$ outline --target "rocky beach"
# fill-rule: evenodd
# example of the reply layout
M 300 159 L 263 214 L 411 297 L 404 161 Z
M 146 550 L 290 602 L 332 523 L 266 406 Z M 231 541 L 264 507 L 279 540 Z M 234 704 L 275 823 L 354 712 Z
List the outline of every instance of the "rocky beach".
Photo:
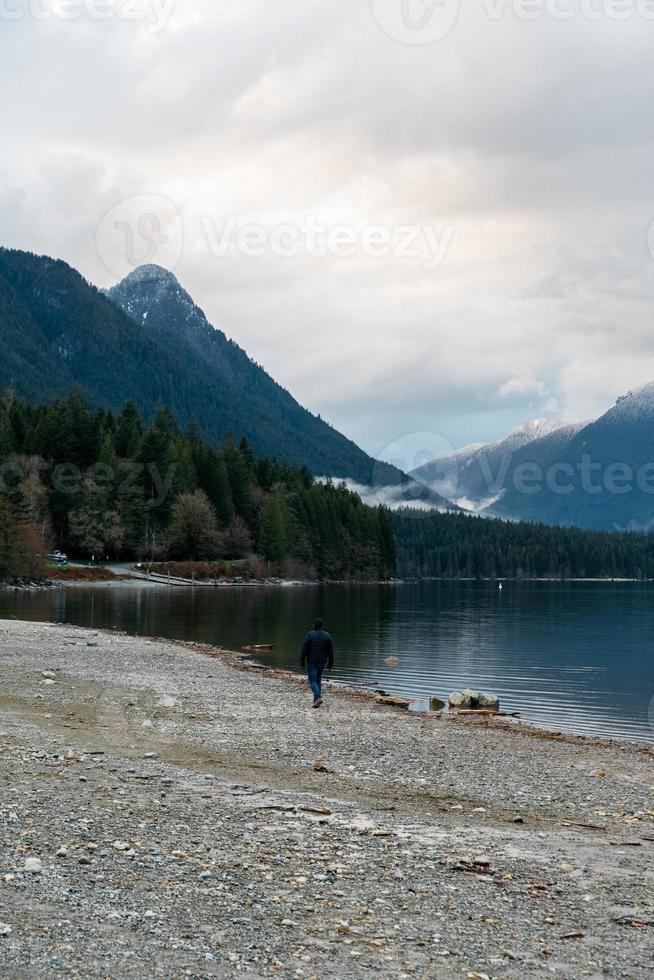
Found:
M 650 977 L 654 958 L 654 772 L 652 751 L 634 745 L 555 735 L 502 719 L 411 714 L 329 684 L 323 708 L 314 711 L 305 683 L 289 674 L 256 668 L 227 651 L 55 625 L 0 621 L 0 813 L 0 974 L 4 977 L 253 977 L 308 978 L 409 977 Z

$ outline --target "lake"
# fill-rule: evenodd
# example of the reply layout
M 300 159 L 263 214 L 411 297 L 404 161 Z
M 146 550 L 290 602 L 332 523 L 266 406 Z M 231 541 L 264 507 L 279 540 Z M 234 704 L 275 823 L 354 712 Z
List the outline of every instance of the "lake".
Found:
M 341 585 L 245 588 L 73 587 L 37 593 L 0 592 L 0 618 L 44 620 L 208 643 L 236 650 L 248 644 L 274 643 L 274 652 L 260 656 L 263 662 L 296 669 L 302 639 L 314 615 L 322 615 L 335 638 L 337 657 L 333 679 L 416 698 L 445 697 L 453 690 L 471 686 L 500 694 L 503 709 L 520 711 L 523 719 L 551 728 L 654 744 L 654 676 L 652 648 L 654 633 L 654 585 L 626 583 L 506 582 L 501 593 L 495 583 L 459 582 L 425 582 L 399 585 Z M 384 663 L 389 656 L 400 659 L 396 667 Z

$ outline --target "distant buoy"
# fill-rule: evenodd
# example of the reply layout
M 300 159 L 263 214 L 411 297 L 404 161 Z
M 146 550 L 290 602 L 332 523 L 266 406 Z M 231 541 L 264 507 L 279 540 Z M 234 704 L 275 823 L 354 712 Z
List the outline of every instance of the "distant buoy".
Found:
M 501 592 L 503 589 L 503 584 L 500 582 L 498 587 Z

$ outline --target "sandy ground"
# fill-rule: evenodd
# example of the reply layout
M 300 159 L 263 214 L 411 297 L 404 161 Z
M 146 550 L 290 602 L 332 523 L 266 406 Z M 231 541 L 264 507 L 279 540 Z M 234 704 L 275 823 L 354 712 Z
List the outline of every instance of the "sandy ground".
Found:
M 632 746 L 554 737 L 502 722 L 410 715 L 347 692 L 328 691 L 323 709 L 312 710 L 306 686 L 288 675 L 251 669 L 227 653 L 63 626 L 0 621 L 0 977 L 214 977 L 352 978 L 367 977 L 651 977 L 654 966 L 654 755 Z

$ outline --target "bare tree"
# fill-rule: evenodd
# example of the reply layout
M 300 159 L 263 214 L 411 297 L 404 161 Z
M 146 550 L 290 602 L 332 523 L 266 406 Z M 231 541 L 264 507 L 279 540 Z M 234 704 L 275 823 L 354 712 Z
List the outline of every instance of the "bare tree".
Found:
M 241 517 L 235 516 L 228 527 L 225 539 L 225 549 L 226 557 L 238 559 L 250 557 L 253 549 L 253 540 L 247 525 Z
M 193 560 L 214 557 L 220 545 L 220 538 L 215 511 L 205 492 L 198 490 L 193 493 L 186 493 L 179 495 L 172 507 L 171 532 L 171 544 L 173 552 L 179 557 Z

